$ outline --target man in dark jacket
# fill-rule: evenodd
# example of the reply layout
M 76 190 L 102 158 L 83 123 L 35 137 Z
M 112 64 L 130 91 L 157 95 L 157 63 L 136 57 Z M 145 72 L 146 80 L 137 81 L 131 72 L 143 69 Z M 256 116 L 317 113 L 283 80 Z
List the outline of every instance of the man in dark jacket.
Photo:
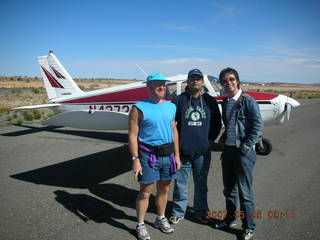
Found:
M 221 128 L 221 115 L 216 100 L 207 93 L 204 93 L 204 84 L 203 75 L 201 71 L 197 69 L 193 69 L 188 73 L 188 77 L 186 91 L 179 96 L 176 97 L 173 101 L 177 106 L 176 119 L 179 136 L 181 168 L 177 173 L 177 177 L 174 183 L 173 202 L 172 215 L 169 220 L 173 224 L 177 224 L 185 215 L 188 202 L 188 191 L 189 177 L 192 170 L 194 183 L 194 200 L 193 204 L 195 217 L 202 223 L 209 223 L 208 211 L 209 211 L 207 199 L 207 178 L 211 161 L 211 157 L 210 144 L 216 139 L 220 132 Z
M 226 68 L 221 71 L 219 78 L 225 92 L 230 95 L 223 99 L 222 110 L 223 121 L 226 128 L 224 136 L 221 140 L 224 144 L 224 149 L 221 157 L 222 161 L 224 192 L 226 200 L 226 208 L 227 212 L 226 217 L 221 223 L 214 224 L 216 228 L 230 227 L 235 225 L 235 220 L 239 217 L 242 221 L 242 226 L 244 230 L 242 239 L 247 240 L 253 239 L 253 234 L 256 225 L 254 220 L 255 202 L 253 191 L 253 171 L 256 160 L 255 144 L 258 142 L 263 130 L 263 123 L 258 104 L 251 96 L 245 94 L 240 87 L 240 80 L 238 72 L 234 69 L 230 68 Z M 240 211 L 237 211 L 237 206 L 238 200 L 240 203 Z

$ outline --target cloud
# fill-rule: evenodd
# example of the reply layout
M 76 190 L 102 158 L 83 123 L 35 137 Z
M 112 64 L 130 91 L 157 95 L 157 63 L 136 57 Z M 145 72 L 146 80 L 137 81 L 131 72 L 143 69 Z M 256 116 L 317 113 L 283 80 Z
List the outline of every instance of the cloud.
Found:
M 109 77 L 131 79 L 145 79 L 145 75 L 135 66 L 137 64 L 142 67 L 145 72 L 149 73 L 156 72 L 160 72 L 167 76 L 187 73 L 190 69 L 199 68 L 205 73 L 217 76 L 223 68 L 232 67 L 238 70 L 242 81 L 273 82 L 284 82 L 307 83 L 320 82 L 320 62 L 318 59 L 306 58 L 273 57 L 265 56 L 244 56 L 240 57 L 234 57 L 226 59 L 192 58 L 184 58 L 144 61 L 120 60 L 86 61 L 79 61 L 72 64 L 73 72 L 77 72 L 77 77 L 89 77 L 88 72 L 93 77 Z
M 307 67 L 310 68 L 320 69 L 320 60 L 307 60 L 302 63 Z
M 285 57 L 291 57 L 306 58 L 319 57 L 320 55 L 320 47 L 318 46 L 300 46 L 302 45 L 297 46 L 293 46 L 293 44 L 289 44 L 292 46 L 289 46 L 284 44 L 282 45 L 258 45 L 255 47 L 259 52 L 263 52 L 265 55 L 269 55 Z

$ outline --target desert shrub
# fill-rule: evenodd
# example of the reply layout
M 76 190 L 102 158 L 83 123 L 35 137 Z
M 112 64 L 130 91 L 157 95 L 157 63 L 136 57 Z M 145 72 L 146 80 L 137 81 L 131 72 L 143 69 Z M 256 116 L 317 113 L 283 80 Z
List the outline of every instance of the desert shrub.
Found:
M 16 94 L 20 94 L 22 92 L 21 88 L 12 88 L 11 91 L 11 93 Z
M 41 119 L 42 116 L 40 112 L 38 112 L 34 114 L 34 119 Z
M 36 94 L 39 94 L 40 92 L 38 88 L 32 88 L 31 91 Z
M 34 114 L 32 112 L 26 111 L 28 112 L 24 112 L 24 119 L 27 121 L 32 121 L 34 118 Z
M 15 119 L 19 118 L 18 117 L 17 113 L 14 113 L 12 117 Z
M 8 115 L 10 116 L 7 116 L 6 120 L 10 122 L 12 121 L 12 116 Z
M 58 112 L 54 112 L 47 115 L 49 116 L 46 117 L 50 118 L 60 113 Z
M 22 125 L 23 124 L 23 120 L 22 119 L 18 119 L 16 123 L 18 125 Z
M 11 109 L 11 106 L 7 105 L 0 105 L 0 113 L 9 113 Z

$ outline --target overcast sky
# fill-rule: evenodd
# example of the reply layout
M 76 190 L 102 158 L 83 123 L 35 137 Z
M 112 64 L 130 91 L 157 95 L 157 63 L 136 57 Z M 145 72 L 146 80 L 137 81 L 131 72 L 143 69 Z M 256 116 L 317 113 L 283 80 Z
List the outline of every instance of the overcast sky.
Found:
M 320 83 L 320 1 L 314 0 L 264 0 L 199 0 L 195 1 L 187 0 L 135 0 L 76 1 L 70 0 L 40 0 L 0 0 L 0 27 L 1 31 L 0 44 L 0 75 L 5 76 L 17 75 L 28 76 L 42 76 L 35 57 L 48 54 L 51 49 L 73 77 L 144 79 L 144 75 L 135 64 L 141 66 L 147 73 L 160 72 L 167 76 L 185 73 L 192 68 L 199 68 L 205 73 L 217 76 L 224 67 L 232 67 L 238 69 L 242 81 L 313 83 Z

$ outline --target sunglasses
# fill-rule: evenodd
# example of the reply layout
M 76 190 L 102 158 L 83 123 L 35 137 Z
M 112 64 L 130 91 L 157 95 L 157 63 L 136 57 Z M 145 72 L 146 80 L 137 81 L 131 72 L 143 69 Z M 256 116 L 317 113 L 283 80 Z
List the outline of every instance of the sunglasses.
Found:
M 230 78 L 226 78 L 222 80 L 223 85 L 224 84 L 229 82 L 233 82 L 236 81 L 236 78 L 232 77 Z

